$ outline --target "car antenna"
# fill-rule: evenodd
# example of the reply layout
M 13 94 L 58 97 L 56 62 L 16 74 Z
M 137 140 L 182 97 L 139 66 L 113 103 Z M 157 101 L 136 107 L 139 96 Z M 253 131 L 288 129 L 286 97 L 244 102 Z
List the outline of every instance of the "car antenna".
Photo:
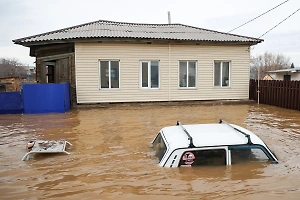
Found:
M 220 120 L 219 124 L 220 122 L 220 124 L 223 123 L 227 124 L 229 126 L 235 130 L 243 134 L 244 135 L 246 135 L 244 136 L 248 139 L 248 143 L 246 144 L 250 145 L 253 144 L 251 140 L 250 135 L 244 132 L 239 129 L 234 127 L 225 121 L 221 119 Z
M 190 148 L 194 148 L 195 147 L 193 143 L 193 139 L 189 133 L 188 132 L 183 126 L 180 122 L 181 121 L 177 121 L 177 125 L 176 123 L 177 127 L 179 125 L 181 127 L 188 137 L 189 142 L 190 140 L 189 147 Z

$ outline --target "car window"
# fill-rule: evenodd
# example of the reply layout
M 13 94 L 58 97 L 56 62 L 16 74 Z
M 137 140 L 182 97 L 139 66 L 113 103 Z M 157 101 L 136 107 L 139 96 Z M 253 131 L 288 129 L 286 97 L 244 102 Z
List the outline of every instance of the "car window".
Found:
M 184 152 L 179 163 L 179 166 L 197 166 L 216 165 L 226 165 L 226 150 L 224 149 L 210 149 L 208 150 L 200 150 L 188 151 Z
M 159 133 L 153 142 L 153 148 L 155 152 L 155 154 L 159 161 L 160 162 L 164 155 L 167 149 L 166 145 L 162 138 L 161 134 Z
M 230 148 L 231 152 L 231 163 L 234 164 L 242 162 L 253 161 L 268 161 L 269 159 L 268 157 L 262 149 L 257 147 L 249 147 L 251 146 L 246 147 L 240 146 L 242 147 L 238 147 Z

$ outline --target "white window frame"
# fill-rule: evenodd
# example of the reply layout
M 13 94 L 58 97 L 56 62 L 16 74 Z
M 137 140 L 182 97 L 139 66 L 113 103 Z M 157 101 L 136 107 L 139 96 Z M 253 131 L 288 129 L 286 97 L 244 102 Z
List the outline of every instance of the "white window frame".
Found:
M 214 60 L 213 65 L 213 87 L 216 88 L 227 88 L 231 87 L 231 61 L 227 60 Z M 223 86 L 222 83 L 223 66 L 223 64 L 224 62 L 228 62 L 229 64 L 229 73 L 228 71 L 229 75 L 228 74 L 229 78 L 228 76 L 229 79 L 228 82 L 228 86 Z M 215 64 L 216 62 L 220 62 L 221 63 L 220 66 L 220 86 L 215 86 Z
M 116 60 L 112 59 L 110 60 L 101 60 L 97 61 L 99 62 L 99 68 L 98 66 L 99 74 L 98 80 L 99 82 L 99 90 L 119 90 L 120 88 L 120 74 L 121 76 L 120 69 L 120 60 Z M 107 88 L 101 88 L 101 61 L 106 61 L 108 62 L 108 66 L 109 82 L 109 87 Z M 118 88 L 112 88 L 111 85 L 111 62 L 113 61 L 117 61 L 118 63 L 118 70 L 119 74 L 118 79 Z
M 143 89 L 148 89 L 155 90 L 160 89 L 160 61 L 158 60 L 140 60 L 140 88 Z M 151 62 L 158 62 L 158 87 L 156 88 L 152 88 L 151 85 Z M 142 78 L 142 74 L 143 76 L 142 71 L 143 73 L 142 64 L 144 63 L 148 63 L 148 85 L 147 87 L 143 87 Z
M 197 89 L 198 77 L 197 79 L 198 73 L 198 64 L 196 60 L 179 60 L 178 65 L 178 88 L 181 89 Z M 188 84 L 189 86 L 189 81 L 187 77 L 187 85 L 186 87 L 181 87 L 180 84 L 180 62 L 187 62 L 187 76 L 189 72 L 189 67 L 188 67 L 189 62 L 195 62 L 195 86 L 193 87 L 189 87 Z

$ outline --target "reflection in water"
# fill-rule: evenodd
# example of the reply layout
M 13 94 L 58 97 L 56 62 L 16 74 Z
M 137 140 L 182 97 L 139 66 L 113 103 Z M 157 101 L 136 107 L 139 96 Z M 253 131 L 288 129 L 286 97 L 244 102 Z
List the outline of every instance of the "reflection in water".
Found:
M 300 194 L 300 152 L 299 148 L 300 126 L 300 112 L 262 105 L 228 105 L 206 106 L 202 105 L 184 106 L 127 106 L 108 108 L 101 108 L 74 110 L 68 113 L 62 114 L 28 115 L 0 115 L 0 157 L 1 161 L 0 178 L 0 187 L 1 199 L 36 199 L 40 198 L 57 199 L 153 199 L 161 198 L 166 199 L 291 199 L 297 199 Z M 264 140 L 275 152 L 279 159 L 279 164 L 261 163 L 254 162 L 240 163 L 230 166 L 164 168 L 158 167 L 157 161 L 149 144 L 161 128 L 166 126 L 175 125 L 178 119 L 184 124 L 201 123 L 217 123 L 220 118 L 251 130 Z M 25 145 L 31 139 L 54 140 L 60 139 L 70 141 L 74 146 L 68 150 L 72 155 L 37 155 L 27 162 L 20 161 L 26 152 Z

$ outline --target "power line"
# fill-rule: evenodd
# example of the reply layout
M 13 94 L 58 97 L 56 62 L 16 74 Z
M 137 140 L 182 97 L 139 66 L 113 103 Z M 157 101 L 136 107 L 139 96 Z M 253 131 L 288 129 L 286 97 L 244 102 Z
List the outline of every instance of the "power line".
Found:
M 254 18 L 249 21 L 248 21 L 245 23 L 233 29 L 228 32 L 229 33 L 247 24 L 262 16 L 267 13 L 275 9 L 285 3 L 289 1 L 290 0 L 287 0 L 285 1 L 269 10 L 258 16 Z
M 285 21 L 293 15 L 300 10 L 300 8 L 294 12 L 286 18 L 272 28 L 270 29 L 262 35 L 258 38 L 260 38 L 265 35 L 272 30 Z

